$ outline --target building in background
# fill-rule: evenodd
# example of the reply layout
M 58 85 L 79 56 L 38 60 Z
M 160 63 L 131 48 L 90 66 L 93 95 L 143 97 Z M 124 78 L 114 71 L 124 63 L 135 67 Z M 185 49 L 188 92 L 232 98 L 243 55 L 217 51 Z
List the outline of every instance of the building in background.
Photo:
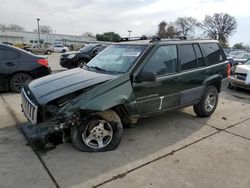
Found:
M 97 39 L 86 36 L 67 35 L 65 34 L 53 34 L 41 33 L 40 36 L 40 43 L 43 44 L 61 44 L 69 46 L 71 45 L 75 45 L 83 43 L 87 43 L 93 41 L 97 41 L 95 40 Z M 38 34 L 34 32 L 22 31 L 12 31 L 1 29 L 0 30 L 0 42 L 4 42 L 7 43 L 27 45 L 38 44 Z

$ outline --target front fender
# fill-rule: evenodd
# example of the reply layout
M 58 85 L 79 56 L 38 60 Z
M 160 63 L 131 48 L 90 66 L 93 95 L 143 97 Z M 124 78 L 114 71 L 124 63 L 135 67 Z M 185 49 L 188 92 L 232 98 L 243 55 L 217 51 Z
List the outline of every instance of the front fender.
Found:
M 78 109 L 94 111 L 104 111 L 118 105 L 123 104 L 128 104 L 135 100 L 135 96 L 134 95 L 133 90 L 130 79 L 129 74 L 125 74 L 116 78 L 96 86 L 85 93 L 82 94 L 65 106 L 62 110 L 63 113 L 69 116 L 73 113 Z

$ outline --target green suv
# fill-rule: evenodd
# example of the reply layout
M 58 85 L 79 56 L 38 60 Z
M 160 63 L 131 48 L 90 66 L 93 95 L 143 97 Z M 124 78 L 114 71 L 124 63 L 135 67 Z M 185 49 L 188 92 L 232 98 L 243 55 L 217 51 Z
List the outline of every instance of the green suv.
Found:
M 32 139 L 38 139 L 45 144 L 52 141 L 55 136 L 61 135 L 63 142 L 66 138 L 70 137 L 75 147 L 81 151 L 95 152 L 98 151 L 106 151 L 114 149 L 119 145 L 122 135 L 124 125 L 135 124 L 139 118 L 143 118 L 179 108 L 193 105 L 194 111 L 198 116 L 205 117 L 209 116 L 215 111 L 218 101 L 218 94 L 222 88 L 227 86 L 228 82 L 227 75 L 230 70 L 225 54 L 220 45 L 217 41 L 207 40 L 158 40 L 154 41 L 144 40 L 138 41 L 130 41 L 113 44 L 100 53 L 85 66 L 81 68 L 77 68 L 48 76 L 33 81 L 22 88 L 22 109 L 26 117 L 34 126 L 36 130 L 36 136 L 33 135 Z

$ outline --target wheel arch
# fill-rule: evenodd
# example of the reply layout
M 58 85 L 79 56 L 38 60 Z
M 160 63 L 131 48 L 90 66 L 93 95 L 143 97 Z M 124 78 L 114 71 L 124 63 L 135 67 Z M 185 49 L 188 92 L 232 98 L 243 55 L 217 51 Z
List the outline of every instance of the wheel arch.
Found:
M 221 84 L 222 76 L 218 75 L 213 75 L 215 76 L 212 76 L 208 78 L 205 80 L 204 79 L 203 85 L 207 87 L 211 85 L 215 87 L 218 91 L 219 93 L 221 90 Z

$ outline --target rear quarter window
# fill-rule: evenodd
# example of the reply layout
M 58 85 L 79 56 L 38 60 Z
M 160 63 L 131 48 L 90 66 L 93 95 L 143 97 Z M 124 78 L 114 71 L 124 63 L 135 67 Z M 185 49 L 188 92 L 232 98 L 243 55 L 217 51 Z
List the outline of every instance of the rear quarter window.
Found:
M 224 55 L 221 49 L 218 44 L 219 43 L 201 43 L 200 46 L 202 49 L 204 53 L 205 57 L 206 60 L 208 65 L 212 65 L 222 62 L 226 60 Z

